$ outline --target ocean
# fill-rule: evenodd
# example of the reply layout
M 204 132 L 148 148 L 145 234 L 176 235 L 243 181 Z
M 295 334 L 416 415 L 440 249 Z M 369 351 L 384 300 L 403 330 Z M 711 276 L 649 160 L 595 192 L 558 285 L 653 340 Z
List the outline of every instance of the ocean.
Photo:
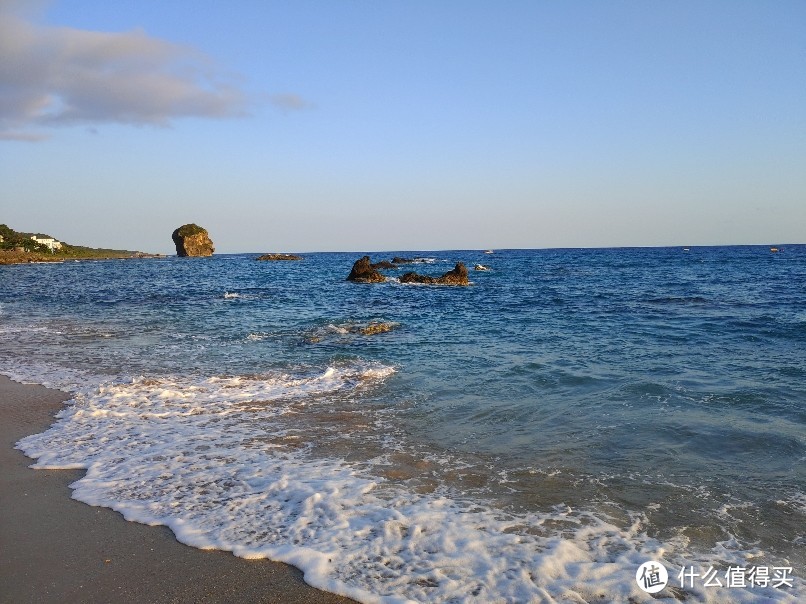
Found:
M 228 550 L 247 558 L 268 557 L 301 567 L 309 584 L 366 602 L 649 602 L 654 600 L 708 602 L 803 601 L 806 528 L 806 245 L 791 245 L 774 254 L 761 246 L 465 251 L 375 252 L 373 262 L 402 255 L 422 261 L 386 271 L 387 283 L 361 284 L 344 280 L 361 253 L 310 253 L 302 261 L 256 262 L 257 254 L 0 266 L 0 373 L 68 391 L 74 396 L 48 431 L 17 443 L 39 468 L 83 468 L 87 475 L 72 485 L 75 499 L 120 511 L 128 520 L 168 526 L 180 541 L 195 547 Z M 408 270 L 439 276 L 461 260 L 470 267 L 470 287 L 401 284 L 395 279 Z M 659 590 L 658 564 L 668 572 L 667 585 Z M 650 574 L 638 572 L 646 561 L 655 564 Z

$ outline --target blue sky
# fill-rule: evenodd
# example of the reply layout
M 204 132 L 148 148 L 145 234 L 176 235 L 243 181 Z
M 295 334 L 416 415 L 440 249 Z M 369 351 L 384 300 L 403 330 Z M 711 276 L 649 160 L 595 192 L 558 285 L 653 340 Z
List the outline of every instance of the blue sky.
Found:
M 19 230 L 42 231 L 72 243 L 172 253 L 171 230 L 188 221 L 207 227 L 219 252 L 399 250 L 804 243 L 806 237 L 806 1 L 702 1 L 646 2 L 314 1 L 28 2 L 0 0 L 0 220 Z

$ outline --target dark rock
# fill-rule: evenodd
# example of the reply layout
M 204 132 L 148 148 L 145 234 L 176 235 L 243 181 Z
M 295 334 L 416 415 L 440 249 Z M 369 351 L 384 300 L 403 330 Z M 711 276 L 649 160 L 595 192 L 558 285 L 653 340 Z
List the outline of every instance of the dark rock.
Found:
M 376 263 L 371 264 L 372 269 L 393 269 L 398 267 L 393 263 L 383 259 L 383 261 Z
M 399 280 L 402 283 L 409 283 L 432 284 L 437 284 L 437 278 L 429 276 L 421 275 L 415 272 L 407 272 L 400 277 Z
M 440 277 L 434 277 L 422 275 L 414 272 L 410 272 L 406 273 L 400 277 L 400 283 L 406 283 L 435 284 L 446 285 L 460 285 L 464 286 L 469 284 L 468 277 L 468 271 L 463 262 L 458 262 L 453 270 L 447 272 Z
M 261 261 L 280 261 L 303 260 L 302 256 L 292 254 L 280 253 L 263 254 L 255 259 Z
M 404 258 L 400 257 L 394 257 L 391 262 L 394 264 L 405 264 L 414 263 L 415 259 Z
M 211 256 L 214 251 L 213 243 L 209 237 L 208 232 L 203 228 L 195 224 L 186 224 L 176 229 L 172 234 L 172 238 L 176 247 L 177 255 L 181 257 L 186 257 Z
M 447 272 L 438 280 L 440 284 L 457 285 L 468 285 L 468 272 L 466 267 L 463 262 L 458 262 L 453 270 Z
M 387 279 L 382 274 L 372 267 L 369 256 L 365 256 L 355 262 L 349 275 L 346 280 L 358 282 L 364 282 L 368 283 L 375 282 L 383 282 Z

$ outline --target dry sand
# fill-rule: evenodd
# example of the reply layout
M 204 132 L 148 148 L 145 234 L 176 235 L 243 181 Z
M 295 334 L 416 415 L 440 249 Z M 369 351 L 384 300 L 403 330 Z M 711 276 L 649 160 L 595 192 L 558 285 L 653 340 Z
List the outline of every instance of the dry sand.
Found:
M 106 508 L 93 507 L 72 499 L 68 485 L 82 476 L 82 470 L 30 470 L 31 460 L 13 447 L 21 437 L 46 430 L 67 397 L 64 393 L 33 385 L 21 385 L 0 375 L 0 602 L 9 604 L 62 602 L 79 603 L 213 603 L 350 603 L 348 599 L 314 589 L 304 583 L 300 571 L 287 565 L 263 560 L 244 560 L 222 551 L 203 551 L 180 544 L 167 527 L 152 527 L 127 521 L 118 513 Z

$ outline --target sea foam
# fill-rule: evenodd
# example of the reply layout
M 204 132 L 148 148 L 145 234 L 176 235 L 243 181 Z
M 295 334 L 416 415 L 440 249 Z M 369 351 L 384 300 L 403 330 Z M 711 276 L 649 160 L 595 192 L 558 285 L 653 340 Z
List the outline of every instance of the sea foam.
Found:
M 668 567 L 746 564 L 745 552 L 731 543 L 719 543 L 711 557 L 687 558 L 685 539 L 663 543 L 648 537 L 640 514 L 626 529 L 588 512 L 560 505 L 548 513 L 515 514 L 451 493 L 416 493 L 341 459 L 313 456 L 308 446 L 283 446 L 299 435 L 285 419 L 303 414 L 309 404 L 327 405 L 331 397 L 346 396 L 381 385 L 395 370 L 377 363 L 354 361 L 314 371 L 200 378 L 176 377 L 112 379 L 70 372 L 36 376 L 37 380 L 72 391 L 74 396 L 48 431 L 22 439 L 17 446 L 36 461 L 34 468 L 86 468 L 86 475 L 72 485 L 75 499 L 120 511 L 127 520 L 170 527 L 179 541 L 195 547 L 227 550 L 246 558 L 270 558 L 302 568 L 308 584 L 366 602 L 513 602 L 652 601 L 632 579 L 638 566 L 649 559 L 662 561 Z M 797 601 L 794 591 L 769 587 L 749 589 L 688 589 L 686 597 L 707 602 Z M 19 379 L 37 367 L 21 365 L 13 375 Z

